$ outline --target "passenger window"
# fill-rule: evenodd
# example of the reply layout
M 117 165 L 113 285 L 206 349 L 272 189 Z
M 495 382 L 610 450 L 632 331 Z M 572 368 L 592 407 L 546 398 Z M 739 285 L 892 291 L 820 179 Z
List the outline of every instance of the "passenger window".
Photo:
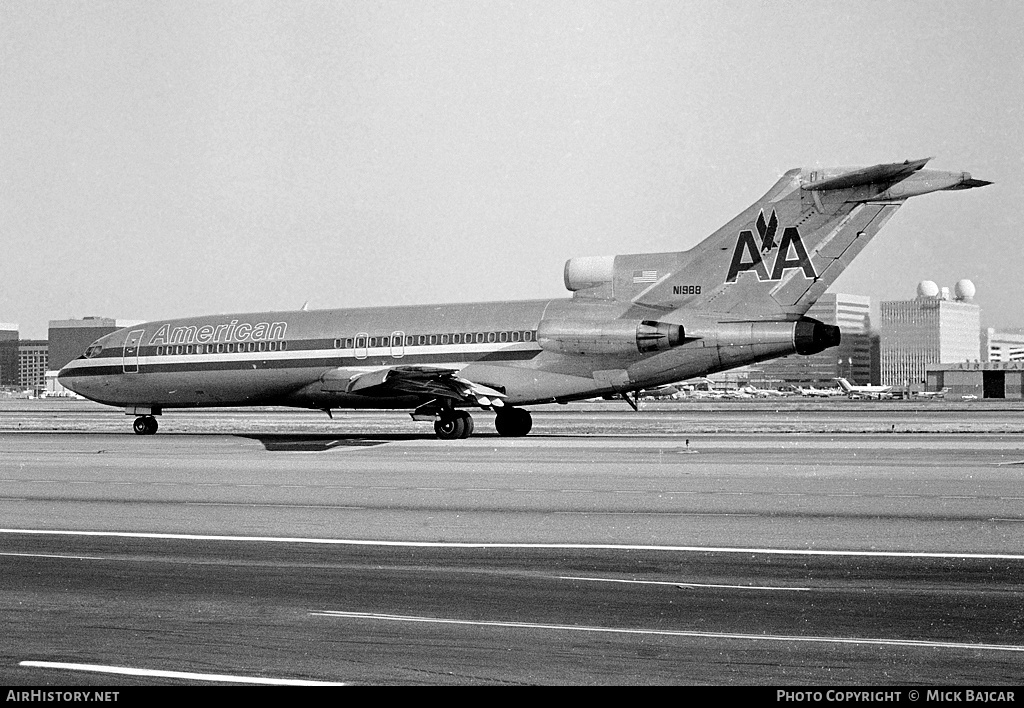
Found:
M 503 331 L 504 332 L 500 332 L 498 338 L 500 343 L 504 343 L 508 341 L 508 333 Z
M 358 337 L 356 341 L 356 347 L 359 348 L 365 348 L 366 346 L 366 337 Z
M 514 342 L 518 342 L 520 339 L 520 332 L 518 331 L 515 331 L 511 332 L 511 341 Z
M 431 345 L 435 345 L 437 341 L 437 336 L 432 334 L 433 335 L 429 335 L 429 344 Z
M 369 340 L 369 347 L 376 347 L 376 337 L 370 337 Z
M 283 351 L 287 349 L 288 348 L 287 344 L 288 345 L 287 341 L 283 341 L 281 342 L 280 343 L 280 349 Z
M 186 354 L 192 354 L 193 352 L 193 345 L 187 345 L 185 351 Z
M 457 333 L 452 335 L 452 343 L 455 344 L 460 344 L 461 342 L 461 335 Z
M 449 335 L 447 334 L 442 334 L 441 337 L 440 342 L 442 345 L 450 343 L 449 342 Z
M 494 343 L 495 341 L 495 334 L 494 332 L 491 332 L 487 333 L 487 342 L 490 343 Z

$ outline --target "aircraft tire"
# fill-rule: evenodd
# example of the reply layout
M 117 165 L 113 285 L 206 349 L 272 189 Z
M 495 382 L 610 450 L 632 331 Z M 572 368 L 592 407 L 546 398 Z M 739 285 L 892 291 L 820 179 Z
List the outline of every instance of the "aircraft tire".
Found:
M 472 435 L 474 428 L 474 421 L 472 417 L 468 412 L 461 411 L 455 415 L 463 420 L 464 428 L 463 432 L 458 438 L 463 439 L 470 437 Z
M 443 440 L 455 440 L 466 436 L 466 424 L 465 419 L 456 415 L 457 416 L 445 417 L 435 421 L 434 426 L 436 436 Z
M 511 408 L 509 409 L 504 409 L 495 416 L 495 427 L 499 435 L 509 437 L 519 437 L 527 435 L 532 428 L 532 416 L 526 409 Z
M 158 423 L 155 417 L 149 416 L 140 416 L 133 422 L 133 429 L 136 434 L 143 435 L 151 435 L 156 433 L 158 429 Z

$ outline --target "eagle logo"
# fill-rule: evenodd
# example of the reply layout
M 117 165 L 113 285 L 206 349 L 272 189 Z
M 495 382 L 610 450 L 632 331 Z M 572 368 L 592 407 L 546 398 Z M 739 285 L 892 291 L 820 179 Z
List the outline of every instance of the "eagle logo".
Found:
M 754 224 L 760 243 L 760 247 L 755 240 L 754 231 L 747 229 L 741 230 L 738 235 L 726 281 L 728 283 L 735 283 L 740 274 L 747 271 L 755 271 L 759 281 L 781 281 L 787 269 L 800 268 L 806 278 L 814 280 L 818 277 L 797 227 L 784 227 L 780 242 L 775 242 L 780 224 L 774 208 L 767 220 L 762 209 Z M 765 260 L 777 248 L 770 272 Z

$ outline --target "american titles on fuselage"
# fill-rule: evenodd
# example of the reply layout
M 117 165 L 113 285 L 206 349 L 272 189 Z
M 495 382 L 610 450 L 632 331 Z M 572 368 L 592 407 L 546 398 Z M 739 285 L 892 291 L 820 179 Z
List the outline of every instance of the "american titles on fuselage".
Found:
M 775 240 L 779 220 L 773 208 L 770 218 L 766 221 L 762 210 L 755 224 L 761 241 L 760 248 L 755 241 L 753 232 L 749 230 L 739 231 L 726 281 L 732 284 L 742 272 L 751 271 L 756 273 L 759 281 L 780 281 L 788 268 L 800 268 L 805 277 L 813 280 L 818 277 L 797 227 L 785 227 L 780 243 Z M 770 274 L 764 260 L 764 256 L 771 253 L 777 245 L 778 249 Z
M 216 325 L 201 325 L 173 326 L 169 323 L 165 323 L 153 334 L 148 343 L 149 345 L 172 344 L 211 343 L 237 341 L 279 340 L 284 338 L 287 330 L 287 322 L 259 322 L 255 324 L 240 322 L 236 319 L 228 323 Z

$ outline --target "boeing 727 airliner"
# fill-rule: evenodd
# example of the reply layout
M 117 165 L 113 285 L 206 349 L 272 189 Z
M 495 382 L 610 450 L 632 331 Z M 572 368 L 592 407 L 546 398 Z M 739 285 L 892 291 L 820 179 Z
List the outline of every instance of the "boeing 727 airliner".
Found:
M 940 190 L 961 190 L 990 184 L 964 173 L 924 169 L 928 159 L 853 169 L 797 169 L 787 172 L 768 193 L 719 230 L 689 251 L 574 258 L 565 263 L 564 277 L 571 299 L 238 314 L 158 321 L 127 328 L 101 338 L 59 372 L 59 381 L 66 387 L 90 399 L 126 410 L 138 435 L 157 432 L 156 416 L 168 409 L 215 406 L 278 405 L 324 410 L 370 408 L 409 409 L 414 420 L 432 421 L 438 438 L 468 438 L 475 424 L 467 409 L 493 410 L 499 435 L 526 436 L 533 423 L 526 405 L 619 395 L 629 403 L 634 392 L 789 354 L 814 354 L 839 343 L 839 328 L 805 317 L 806 311 L 908 198 Z

